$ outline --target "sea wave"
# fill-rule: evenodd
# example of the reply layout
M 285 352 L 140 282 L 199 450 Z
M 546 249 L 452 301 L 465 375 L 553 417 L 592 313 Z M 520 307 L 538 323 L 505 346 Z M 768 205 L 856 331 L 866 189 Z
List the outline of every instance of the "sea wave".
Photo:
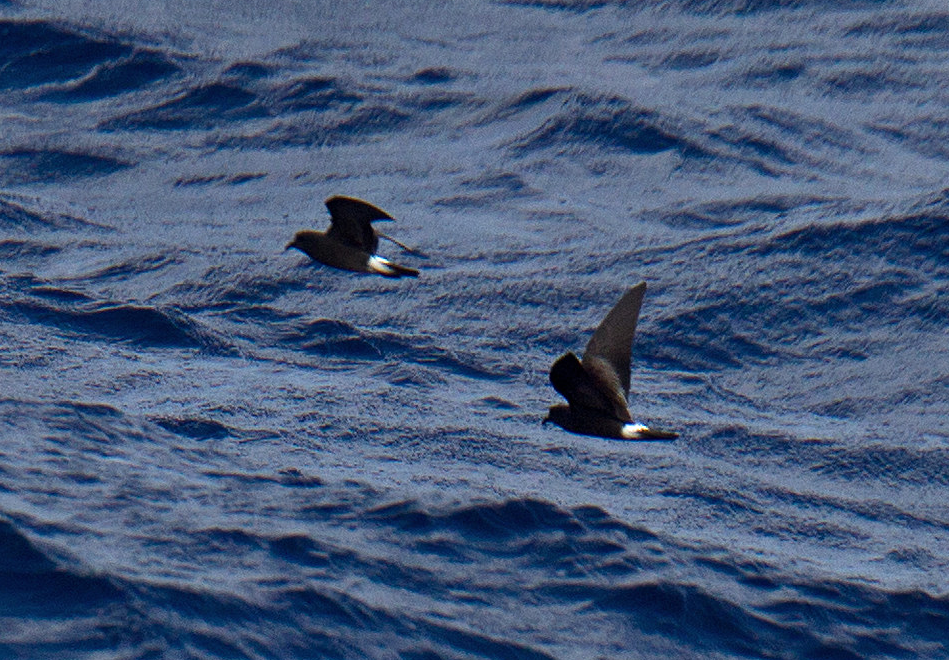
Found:
M 88 75 L 96 66 L 125 57 L 133 51 L 131 46 L 110 38 L 95 38 L 77 30 L 59 26 L 51 22 L 2 20 L 0 24 L 3 45 L 0 49 L 0 57 L 3 63 L 0 67 L 0 89 L 13 90 L 78 79 Z
M 23 322 L 48 327 L 64 334 L 90 341 L 122 341 L 136 346 L 157 348 L 164 347 L 188 348 L 227 353 L 231 351 L 227 342 L 176 308 L 120 302 L 97 300 L 81 292 L 62 289 L 45 282 L 37 282 L 30 278 L 8 278 L 2 284 L 12 288 L 4 292 L 4 303 L 0 316 L 4 321 Z
M 385 645 L 405 655 L 473 653 L 487 657 L 552 658 L 576 648 L 570 628 L 549 617 L 545 635 L 520 644 L 480 629 L 478 604 L 503 598 L 519 601 L 522 620 L 566 610 L 586 621 L 588 634 L 633 638 L 644 650 L 673 652 L 682 657 L 701 657 L 704 653 L 767 654 L 776 657 L 867 657 L 934 652 L 944 643 L 949 601 L 917 591 L 890 592 L 862 583 L 803 579 L 764 562 L 746 562 L 724 553 L 676 545 L 666 538 L 617 520 L 594 506 L 566 509 L 540 500 L 509 500 L 445 506 L 409 501 L 375 504 L 360 497 L 341 507 L 318 509 L 324 526 L 335 541 L 300 532 L 267 536 L 234 527 L 192 528 L 186 542 L 206 556 L 221 552 L 259 566 L 255 577 L 237 590 L 154 582 L 131 576 L 98 574 L 59 555 L 51 557 L 7 520 L 0 525 L 3 546 L 8 549 L 1 605 L 12 621 L 34 621 L 36 602 L 67 588 L 75 597 L 58 609 L 41 608 L 50 626 L 22 628 L 10 648 L 63 649 L 86 653 L 119 648 L 130 657 L 189 650 L 207 657 L 255 656 L 292 657 L 301 653 L 330 653 L 338 657 L 375 657 Z M 351 547 L 339 538 L 338 526 L 362 519 L 376 541 Z M 491 559 L 492 571 L 471 577 L 464 566 Z M 343 587 L 348 575 L 370 579 L 375 588 Z M 893 635 L 896 622 L 917 641 L 907 646 Z M 271 569 L 298 575 L 291 581 L 269 579 Z M 326 489 L 325 483 L 302 484 L 305 489 Z M 449 609 L 465 623 L 446 621 Z M 841 620 L 848 621 L 845 634 L 834 628 Z
M 8 655 L 83 657 L 587 658 L 872 658 L 949 656 L 945 491 L 949 486 L 945 318 L 949 315 L 945 122 L 940 115 L 949 15 L 944 9 L 870 0 L 840 7 L 825 0 L 530 0 L 414 3 L 408 10 L 327 5 L 317 14 L 279 1 L 273 11 L 201 0 L 179 14 L 135 0 L 112 5 L 0 2 L 0 187 L 0 549 L 0 645 Z M 575 436 L 541 423 L 548 406 L 561 400 L 548 381 L 548 368 L 563 351 L 582 353 L 596 326 L 624 291 L 641 280 L 648 286 L 634 344 L 630 407 L 635 419 L 681 433 L 673 443 L 639 443 Z M 299 229 L 328 226 L 322 200 L 337 193 L 367 198 L 400 219 L 383 229 L 426 254 L 398 255 L 422 275 L 397 281 L 327 268 L 283 247 Z

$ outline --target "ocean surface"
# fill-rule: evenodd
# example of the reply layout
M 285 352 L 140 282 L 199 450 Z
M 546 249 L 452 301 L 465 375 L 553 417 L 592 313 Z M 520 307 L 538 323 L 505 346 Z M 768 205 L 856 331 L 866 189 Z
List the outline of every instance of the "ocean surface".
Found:
M 421 0 L 410 3 L 254 0 L 0 0 L 0 658 L 495 660 L 948 658 L 949 647 L 949 9 L 944 2 L 869 0 Z M 634 347 L 630 407 L 636 420 L 681 433 L 675 442 L 622 442 L 572 435 L 540 421 L 559 398 L 548 382 L 548 367 L 565 350 L 581 353 L 597 324 L 629 285 L 649 284 Z M 368 199 L 398 219 L 379 228 L 425 254 L 407 254 L 383 240 L 383 255 L 423 271 L 418 280 L 394 280 L 327 269 L 284 247 L 297 230 L 328 225 L 323 200 L 336 193 Z

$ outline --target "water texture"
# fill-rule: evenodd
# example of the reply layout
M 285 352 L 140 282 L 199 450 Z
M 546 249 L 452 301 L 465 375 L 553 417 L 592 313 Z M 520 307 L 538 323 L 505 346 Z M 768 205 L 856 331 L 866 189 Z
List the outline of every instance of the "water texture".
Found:
M 573 659 L 606 658 L 949 658 L 949 135 L 949 11 L 939 2 L 784 0 L 505 0 L 361 4 L 283 0 L 273 3 L 6 0 L 0 11 L 0 658 L 118 658 Z M 676 442 L 633 443 L 574 436 L 539 422 L 558 397 L 546 380 L 548 367 L 565 350 L 581 352 L 597 323 L 630 285 L 649 283 L 633 354 L 631 409 L 637 420 L 682 433 Z M 394 280 L 329 270 L 283 248 L 297 230 L 327 224 L 322 200 L 335 193 L 367 198 L 399 219 L 384 230 L 424 254 L 406 254 L 383 240 L 384 255 L 423 271 L 417 281 Z

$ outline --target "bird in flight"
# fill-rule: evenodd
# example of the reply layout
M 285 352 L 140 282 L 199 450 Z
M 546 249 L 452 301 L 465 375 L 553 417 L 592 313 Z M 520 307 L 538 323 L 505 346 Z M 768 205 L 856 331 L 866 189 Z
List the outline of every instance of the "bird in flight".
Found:
M 669 440 L 679 437 L 677 433 L 652 428 L 633 421 L 627 405 L 630 382 L 631 349 L 640 310 L 646 289 L 646 283 L 642 282 L 629 289 L 601 322 L 586 347 L 582 361 L 570 351 L 556 360 L 550 371 L 550 380 L 553 386 L 567 401 L 567 405 L 560 404 L 551 406 L 544 423 L 551 422 L 573 433 L 609 438 L 632 440 Z
M 371 223 L 376 221 L 395 220 L 387 212 L 365 201 L 352 197 L 334 196 L 327 199 L 325 203 L 330 213 L 330 227 L 325 231 L 303 230 L 298 232 L 285 249 L 297 248 L 319 263 L 345 270 L 378 274 L 392 278 L 408 276 L 417 277 L 420 273 L 416 269 L 397 264 L 377 254 L 379 238 L 385 238 L 408 252 L 416 251 L 384 234 L 377 232 Z

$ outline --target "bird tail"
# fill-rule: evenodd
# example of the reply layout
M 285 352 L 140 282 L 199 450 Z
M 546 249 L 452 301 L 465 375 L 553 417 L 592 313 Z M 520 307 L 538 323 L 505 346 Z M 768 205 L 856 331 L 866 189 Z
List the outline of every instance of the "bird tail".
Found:
M 649 440 L 673 440 L 679 437 L 678 433 L 671 431 L 646 427 L 643 425 L 638 425 L 639 428 L 636 428 L 632 439 Z M 636 425 L 626 425 L 629 426 L 638 426 Z
M 372 255 L 369 260 L 368 265 L 370 272 L 376 273 L 388 277 L 397 278 L 405 276 L 418 277 L 419 271 L 415 269 L 397 264 L 377 255 Z

